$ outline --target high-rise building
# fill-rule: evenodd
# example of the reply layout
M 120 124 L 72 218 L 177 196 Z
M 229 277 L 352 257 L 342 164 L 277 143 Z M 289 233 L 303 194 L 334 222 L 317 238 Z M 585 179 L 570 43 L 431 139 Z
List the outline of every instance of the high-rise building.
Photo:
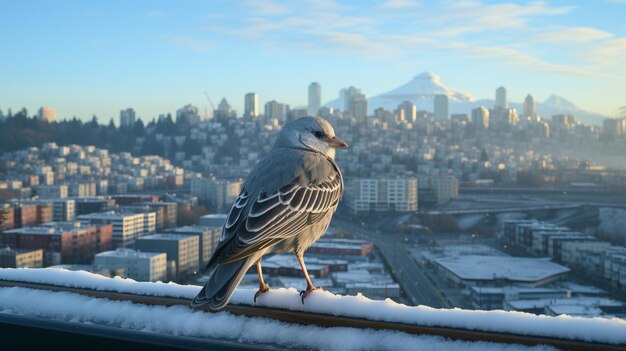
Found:
M 111 224 L 112 226 L 112 231 L 113 245 L 116 247 L 125 247 L 134 243 L 136 239 L 144 234 L 144 223 L 146 218 L 143 213 L 117 213 L 113 211 L 109 211 L 78 216 L 77 218 L 81 223 L 94 225 Z M 148 228 L 155 227 L 154 217 L 152 217 L 153 222 L 145 225 Z
M 269 120 L 276 119 L 281 123 L 286 122 L 287 112 L 287 105 L 278 102 L 273 100 L 265 104 L 265 118 Z
M 528 94 L 524 102 L 524 113 L 523 117 L 528 117 L 535 118 L 537 114 L 536 113 L 536 105 L 535 100 L 532 96 L 532 95 Z
M 248 117 L 250 118 L 254 117 L 258 117 L 259 113 L 258 102 L 258 96 L 256 93 L 250 92 L 252 93 L 247 93 L 245 96 L 244 117 Z
M 412 123 L 416 121 L 417 115 L 417 108 L 415 104 L 414 104 L 410 101 L 404 101 L 398 106 L 397 110 L 398 110 L 397 114 L 399 120 L 404 120 L 410 123 Z
M 489 127 L 489 111 L 486 107 L 482 106 L 471 110 L 473 111 L 472 112 L 472 125 L 473 123 L 475 129 L 488 129 Z
M 340 98 L 343 102 L 344 111 L 352 114 L 356 118 L 360 120 L 365 120 L 367 116 L 368 104 L 367 100 L 364 94 L 361 93 L 360 89 L 353 87 L 349 87 L 349 88 L 341 90 L 340 94 Z
M 351 87 L 343 89 L 341 89 L 340 94 L 340 100 L 342 103 L 342 109 L 344 112 L 349 110 L 350 99 L 354 96 L 358 94 L 361 94 L 361 90 L 351 86 Z
M 217 111 L 216 109 L 213 114 L 214 118 L 218 120 L 219 121 L 224 121 L 232 118 L 236 118 L 236 113 L 231 107 L 226 98 L 223 98 L 218 105 Z
M 576 122 L 574 116 L 565 114 L 558 114 L 551 117 L 551 129 L 557 134 L 563 131 L 571 130 L 575 126 Z
M 383 212 L 412 212 L 417 210 L 418 203 L 417 199 L 418 195 L 417 182 L 417 178 L 390 178 L 380 177 L 378 178 L 356 178 L 352 180 L 350 198 L 348 205 L 356 213 Z
M 515 108 L 507 108 L 503 111 L 502 116 L 505 124 L 509 126 L 514 126 L 518 124 L 519 124 L 519 117 Z
M 308 105 L 307 107 L 309 115 L 314 116 L 318 115 L 321 104 L 321 89 L 320 85 L 316 82 L 312 82 L 308 88 Z
M 447 120 L 448 118 L 448 111 L 449 103 L 448 96 L 446 95 L 440 94 L 436 94 L 434 97 L 434 113 L 435 119 L 440 120 L 438 121 Z
M 431 183 L 433 192 L 435 196 L 438 205 L 444 204 L 452 199 L 458 199 L 458 179 L 451 175 L 443 175 L 441 176 L 437 176 L 432 178 Z
M 39 109 L 38 113 L 38 117 L 39 119 L 49 123 L 54 122 L 56 119 L 56 112 L 53 108 L 45 106 Z
M 232 180 L 222 179 L 218 179 L 212 178 L 209 182 L 208 186 L 209 204 L 214 211 L 227 211 L 240 193 L 243 182 L 241 179 Z
M 603 137 L 618 137 L 622 136 L 626 134 L 626 119 L 607 118 L 603 120 L 602 133 Z
M 190 104 L 188 104 L 177 110 L 176 115 L 176 121 L 183 121 L 187 123 L 192 126 L 200 124 L 200 118 L 198 108 Z
M 507 92 L 506 88 L 505 88 L 501 86 L 502 87 L 500 87 L 496 89 L 496 93 L 495 108 L 499 108 L 506 109 L 508 106 Z
M 125 128 L 129 128 L 134 126 L 136 120 L 136 116 L 135 112 L 132 108 L 128 108 L 125 110 L 121 110 L 120 113 L 120 127 Z

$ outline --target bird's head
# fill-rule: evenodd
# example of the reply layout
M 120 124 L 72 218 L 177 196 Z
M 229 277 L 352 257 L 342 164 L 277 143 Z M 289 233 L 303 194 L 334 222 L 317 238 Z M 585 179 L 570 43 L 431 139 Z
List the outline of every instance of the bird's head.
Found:
M 322 153 L 334 159 L 336 148 L 347 148 L 348 144 L 336 135 L 331 125 L 324 119 L 320 117 L 313 117 L 307 116 L 295 120 L 285 124 L 280 132 L 274 147 L 299 148 L 304 148 Z

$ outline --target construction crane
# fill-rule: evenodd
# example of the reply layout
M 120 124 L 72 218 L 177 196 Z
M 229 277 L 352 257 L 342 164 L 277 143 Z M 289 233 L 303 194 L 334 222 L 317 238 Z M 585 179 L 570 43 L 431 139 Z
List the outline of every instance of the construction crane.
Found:
M 212 108 L 211 116 L 213 115 L 213 111 L 217 110 L 216 109 L 215 106 L 212 101 L 210 97 L 206 91 L 204 93 L 208 101 Z M 208 113 L 205 107 L 205 114 L 207 117 L 209 116 Z

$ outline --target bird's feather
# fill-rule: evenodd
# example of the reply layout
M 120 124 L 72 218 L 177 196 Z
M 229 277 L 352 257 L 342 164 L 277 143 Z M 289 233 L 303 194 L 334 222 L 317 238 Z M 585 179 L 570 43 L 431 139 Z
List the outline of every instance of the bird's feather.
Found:
M 265 186 L 260 188 L 253 182 L 246 182 L 228 217 L 227 224 L 224 228 L 223 239 L 220 244 L 222 251 L 218 262 L 226 263 L 241 259 L 260 249 L 267 248 L 270 244 L 296 236 L 308 225 L 314 224 L 323 218 L 330 211 L 335 210 L 343 191 L 343 183 L 341 175 L 333 161 L 322 155 L 308 151 L 291 149 L 278 149 L 253 171 L 252 178 L 257 171 L 261 174 L 273 173 L 267 168 L 281 168 L 284 173 L 296 175 L 284 185 L 272 184 L 270 179 L 256 179 Z M 301 162 L 280 162 L 296 156 Z M 326 173 L 319 172 L 321 167 Z
M 209 280 L 193 302 L 194 306 L 206 304 L 210 309 L 217 310 L 223 308 L 228 302 L 232 293 L 250 267 L 268 252 L 285 252 L 289 251 L 301 254 L 325 232 L 342 195 L 344 186 L 341 173 L 333 158 L 321 152 L 300 147 L 284 147 L 294 139 L 281 132 L 273 151 L 254 168 L 247 178 L 238 197 L 234 202 L 223 227 L 220 242 L 207 265 L 206 270 Z M 305 118 L 299 120 L 306 128 L 317 123 Z M 328 129 L 328 134 L 332 135 L 332 129 Z

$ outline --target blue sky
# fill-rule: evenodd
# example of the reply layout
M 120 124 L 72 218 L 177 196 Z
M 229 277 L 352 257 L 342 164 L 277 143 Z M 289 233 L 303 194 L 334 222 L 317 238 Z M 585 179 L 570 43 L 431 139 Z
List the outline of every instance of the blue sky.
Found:
M 533 1 L 505 2 L 380 0 L 348 2 L 328 0 L 290 1 L 253 0 L 247 1 L 33 1 L 0 1 L 3 25 L 0 35 L 3 51 L 0 57 L 0 110 L 27 108 L 31 113 L 43 105 L 54 106 L 60 118 L 75 116 L 88 120 L 95 113 L 103 122 L 118 116 L 121 109 L 132 106 L 144 121 L 192 102 L 203 111 L 207 105 L 205 90 L 216 104 L 224 96 L 241 113 L 245 92 L 258 92 L 261 105 L 273 99 L 296 106 L 306 104 L 307 85 L 316 80 L 322 85 L 323 102 L 335 99 L 341 88 L 354 85 L 370 97 L 403 84 L 422 71 L 437 73 L 446 84 L 481 98 L 493 98 L 495 88 L 503 84 L 508 89 L 510 100 L 521 101 L 530 92 L 541 102 L 554 92 L 572 101 L 582 108 L 616 117 L 620 107 L 626 104 L 626 0 L 598 1 Z

